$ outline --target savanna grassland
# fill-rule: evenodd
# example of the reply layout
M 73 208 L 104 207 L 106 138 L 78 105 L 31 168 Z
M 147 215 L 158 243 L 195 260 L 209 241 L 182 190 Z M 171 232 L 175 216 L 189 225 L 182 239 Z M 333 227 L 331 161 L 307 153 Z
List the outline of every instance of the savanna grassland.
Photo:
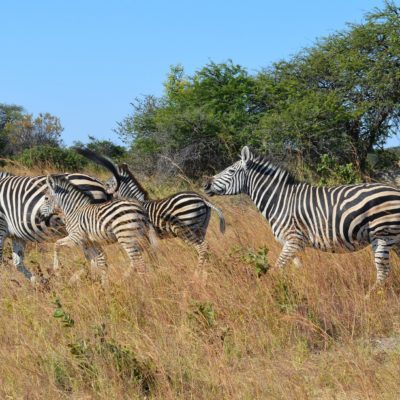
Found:
M 107 247 L 110 285 L 104 290 L 97 279 L 89 274 L 76 283 L 70 283 L 71 276 L 86 263 L 80 249 L 64 250 L 62 254 L 62 271 L 59 277 L 50 277 L 47 289 L 33 288 L 11 265 L 9 245 L 0 277 L 0 399 L 288 399 L 400 399 L 400 260 L 393 254 L 393 269 L 386 286 L 366 299 L 365 295 L 376 277 L 370 249 L 353 254 L 337 255 L 308 250 L 300 256 L 304 267 L 290 266 L 282 272 L 264 268 L 267 263 L 273 265 L 280 250 L 263 218 L 245 197 L 215 198 L 211 200 L 223 209 L 227 224 L 225 236 L 219 233 L 217 216 L 212 217 L 208 237 L 211 253 L 209 261 L 202 271 L 196 271 L 197 256 L 195 251 L 176 239 L 161 241 L 156 251 L 158 257 L 146 256 L 150 269 L 147 275 L 122 278 L 128 264 L 124 253 L 116 246 Z M 46 278 L 52 261 L 52 244 L 30 244 L 26 264 L 34 271 L 39 267 Z M 152 187 L 157 197 L 177 190 Z

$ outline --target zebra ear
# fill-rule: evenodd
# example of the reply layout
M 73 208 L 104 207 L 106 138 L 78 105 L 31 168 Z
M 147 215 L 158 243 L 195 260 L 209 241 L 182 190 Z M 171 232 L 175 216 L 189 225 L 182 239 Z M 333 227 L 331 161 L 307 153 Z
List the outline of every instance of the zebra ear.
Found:
M 241 154 L 241 159 L 245 162 L 246 162 L 251 158 L 251 154 L 250 150 L 248 146 L 244 146 L 242 149 Z

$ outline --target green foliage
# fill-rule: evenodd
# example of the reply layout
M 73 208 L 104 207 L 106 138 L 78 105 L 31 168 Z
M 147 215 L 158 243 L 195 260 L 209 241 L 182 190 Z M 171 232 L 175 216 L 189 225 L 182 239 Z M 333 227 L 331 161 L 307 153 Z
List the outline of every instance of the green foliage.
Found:
M 89 142 L 85 144 L 79 141 L 75 142 L 73 146 L 82 147 L 86 147 L 91 150 L 110 158 L 118 162 L 126 155 L 126 151 L 125 147 L 118 145 L 114 144 L 111 140 L 99 140 L 92 136 L 89 136 Z
M 202 327 L 210 328 L 214 326 L 215 322 L 215 313 L 213 304 L 208 302 L 202 302 L 192 301 L 190 307 L 190 312 L 188 315 L 189 321 L 196 322 L 197 326 Z
M 19 121 L 23 118 L 23 108 L 20 106 L 14 105 L 0 104 L 0 154 L 4 156 L 4 155 L 8 155 L 7 149 L 9 141 L 9 126 L 14 124 Z
M 251 249 L 253 248 L 248 248 L 246 252 L 242 256 L 242 260 L 249 264 L 250 264 L 254 267 L 258 277 L 262 276 L 267 272 L 269 268 L 268 257 L 268 249 L 265 245 L 257 250 Z
M 230 62 L 219 64 L 211 62 L 191 76 L 187 76 L 181 66 L 172 67 L 165 86 L 165 96 L 161 99 L 156 99 L 151 95 L 133 104 L 134 113 L 123 120 L 119 125 L 117 131 L 123 139 L 132 144 L 132 151 L 137 157 L 141 155 L 157 157 L 160 153 L 171 158 L 190 176 L 200 176 L 203 172 L 211 171 L 210 167 L 221 167 L 236 156 L 236 149 L 252 140 L 251 128 L 256 121 L 256 114 L 252 112 L 253 107 L 254 78 L 248 75 L 245 69 Z M 214 160 L 210 166 L 210 160 Z
M 242 67 L 230 61 L 218 64 L 211 62 L 190 76 L 186 75 L 182 66 L 172 67 L 166 82 L 164 95 L 158 99 L 151 95 L 133 104 L 134 112 L 119 124 L 117 131 L 132 148 L 132 157 L 136 160 L 143 158 L 151 164 L 151 172 L 161 165 L 163 172 L 169 171 L 161 161 L 166 155 L 188 175 L 194 177 L 220 170 L 236 157 L 242 146 L 246 144 L 273 157 L 301 158 L 306 166 L 314 172 L 325 167 L 320 165 L 325 154 L 344 168 L 334 172 L 333 177 L 323 178 L 329 180 L 352 181 L 360 174 L 368 172 L 368 154 L 381 147 L 398 129 L 400 122 L 400 13 L 398 7 L 388 1 L 383 9 L 366 15 L 364 23 L 349 25 L 348 29 L 319 40 L 315 45 L 300 52 L 291 59 L 277 63 L 253 76 Z
M 359 175 L 351 163 L 348 163 L 344 165 L 341 165 L 336 161 L 327 155 L 329 154 L 325 154 L 321 156 L 320 162 L 317 166 L 316 169 L 320 177 L 319 185 L 327 185 L 352 184 L 361 182 Z
M 99 371 L 96 365 L 98 359 L 102 360 L 113 366 L 118 375 L 124 380 L 131 380 L 138 383 L 143 393 L 147 396 L 155 382 L 155 378 L 154 369 L 150 363 L 141 361 L 137 358 L 133 351 L 121 345 L 108 337 L 105 324 L 92 326 L 93 335 L 88 338 L 74 338 L 74 334 L 70 330 L 68 336 L 73 340 L 67 345 L 71 355 L 78 360 L 78 364 L 84 376 L 92 385 L 96 385 L 95 380 Z M 65 391 L 70 391 L 69 376 L 65 368 L 58 361 L 54 365 L 54 374 L 56 385 Z M 60 319 L 64 328 L 73 328 L 75 324 L 73 319 L 64 309 L 59 298 L 54 301 L 56 307 L 52 317 Z
M 56 308 L 53 314 L 53 317 L 61 320 L 63 326 L 66 327 L 70 327 L 74 326 L 74 321 L 68 313 L 64 310 L 59 298 L 55 298 L 57 299 L 53 302 L 56 306 Z
M 88 163 L 86 159 L 71 149 L 47 146 L 39 146 L 24 150 L 22 153 L 17 159 L 20 163 L 30 168 L 34 167 L 49 168 L 54 168 L 58 170 L 71 172 L 81 170 Z

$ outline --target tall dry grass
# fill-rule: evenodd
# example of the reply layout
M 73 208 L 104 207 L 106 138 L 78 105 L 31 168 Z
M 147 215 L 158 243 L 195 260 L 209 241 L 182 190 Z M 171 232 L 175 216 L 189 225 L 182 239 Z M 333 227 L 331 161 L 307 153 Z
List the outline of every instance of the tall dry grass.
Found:
M 75 271 L 86 264 L 80 249 L 63 251 L 61 277 L 50 278 L 50 289 L 45 291 L 32 288 L 11 266 L 9 250 L 0 277 L 0 399 L 336 399 L 400 399 L 400 261 L 393 255 L 393 271 L 385 287 L 366 300 L 365 295 L 376 277 L 370 250 L 346 255 L 335 255 L 309 250 L 300 256 L 304 267 L 290 266 L 282 272 L 271 270 L 259 277 L 256 267 L 267 259 L 272 265 L 280 251 L 265 221 L 249 201 L 241 197 L 215 198 L 211 199 L 223 209 L 227 223 L 226 235 L 219 234 L 217 217 L 213 216 L 208 234 L 211 252 L 210 259 L 202 272 L 196 271 L 197 257 L 196 252 L 178 240 L 160 241 L 156 259 L 147 259 L 152 268 L 145 277 L 133 275 L 124 281 L 123 274 L 129 263 L 117 246 L 108 247 L 110 287 L 105 291 L 96 279 L 87 276 L 75 285 L 68 281 Z M 45 275 L 51 263 L 51 245 L 31 244 L 27 263 L 33 271 L 40 266 Z

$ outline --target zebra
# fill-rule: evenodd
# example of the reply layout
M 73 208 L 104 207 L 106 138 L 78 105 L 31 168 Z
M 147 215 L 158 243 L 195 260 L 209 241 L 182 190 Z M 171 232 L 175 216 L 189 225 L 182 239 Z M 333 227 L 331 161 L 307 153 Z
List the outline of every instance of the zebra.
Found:
M 160 239 L 171 237 L 179 237 L 188 244 L 194 246 L 198 254 L 198 268 L 204 265 L 208 250 L 208 245 L 205 238 L 211 214 L 211 209 L 215 210 L 219 216 L 220 224 L 219 226 L 221 234 L 225 232 L 225 221 L 224 216 L 221 210 L 197 193 L 189 191 L 176 193 L 160 200 L 149 199 L 148 193 L 137 180 L 131 172 L 126 164 L 125 163 L 114 167 L 118 169 L 120 182 L 119 189 L 112 183 L 116 179 L 115 172 L 114 177 L 105 184 L 114 195 L 121 198 L 136 199 L 140 201 L 144 208 L 148 213 L 150 221 Z M 111 161 L 100 155 L 94 153 L 86 149 L 76 149 L 79 153 L 108 168 Z
M 130 200 L 119 200 L 115 199 L 98 204 L 93 204 L 91 197 L 70 183 L 65 176 L 55 175 L 48 175 L 47 180 L 47 193 L 40 209 L 41 214 L 45 217 L 50 216 L 58 207 L 64 215 L 68 236 L 55 242 L 54 262 L 53 268 L 56 272 L 59 268 L 58 259 L 58 253 L 61 247 L 70 247 L 81 246 L 88 261 L 99 270 L 102 275 L 102 283 L 106 283 L 106 260 L 100 244 L 118 242 L 126 252 L 130 260 L 130 267 L 140 272 L 146 272 L 145 264 L 142 255 L 143 246 L 152 239 L 147 236 L 151 229 L 146 212 L 139 202 Z
M 301 250 L 308 246 L 327 252 L 353 252 L 371 244 L 378 277 L 372 289 L 384 282 L 390 271 L 389 253 L 392 248 L 399 253 L 400 245 L 400 191 L 391 186 L 377 183 L 367 183 L 329 187 L 316 187 L 306 183 L 297 181 L 290 173 L 261 156 L 253 154 L 246 145 L 241 152 L 241 159 L 207 181 L 204 188 L 208 195 L 232 195 L 243 193 L 248 194 L 259 210 L 269 223 L 275 238 L 284 246 L 276 262 L 276 267 L 282 268 Z
M 58 215 L 51 216 L 45 220 L 41 219 L 40 208 L 43 202 L 46 189 L 46 176 L 36 176 L 30 177 L 16 176 L 6 173 L 1 173 L 9 175 L 0 178 L 0 263 L 2 261 L 4 242 L 8 236 L 12 239 L 13 262 L 19 272 L 23 273 L 25 277 L 34 282 L 37 278 L 24 266 L 24 253 L 27 242 L 43 242 L 55 237 L 65 235 L 66 233 L 62 219 Z M 67 180 L 90 195 L 94 202 L 101 202 L 109 200 L 112 196 L 100 181 L 87 175 L 79 173 L 64 174 Z

